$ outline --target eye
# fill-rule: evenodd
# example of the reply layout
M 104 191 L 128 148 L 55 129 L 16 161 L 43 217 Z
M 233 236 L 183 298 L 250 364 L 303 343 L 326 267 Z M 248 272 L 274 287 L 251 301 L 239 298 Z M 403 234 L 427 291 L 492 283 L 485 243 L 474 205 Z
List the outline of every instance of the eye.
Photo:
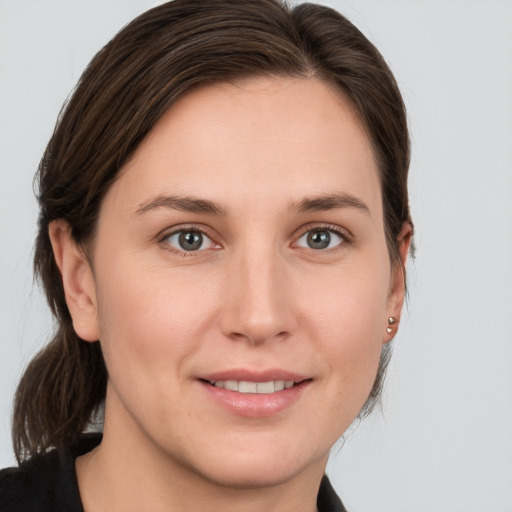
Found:
M 316 250 L 321 250 L 330 249 L 340 245 L 345 241 L 341 234 L 331 229 L 317 228 L 319 229 L 314 229 L 307 232 L 298 239 L 296 243 L 299 247 L 303 247 Z
M 172 233 L 164 238 L 162 241 L 169 245 L 174 249 L 180 252 L 193 252 L 211 248 L 216 244 L 203 232 L 196 230 L 189 229 L 187 230 L 182 230 Z

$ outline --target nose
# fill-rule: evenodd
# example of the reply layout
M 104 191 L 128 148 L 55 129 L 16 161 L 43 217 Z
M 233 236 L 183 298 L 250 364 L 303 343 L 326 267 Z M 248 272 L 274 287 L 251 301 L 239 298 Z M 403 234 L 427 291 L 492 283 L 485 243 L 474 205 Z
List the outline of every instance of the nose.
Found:
M 253 345 L 282 340 L 291 335 L 295 327 L 295 316 L 293 310 L 291 279 L 285 262 L 269 248 L 264 251 L 244 251 L 230 261 L 221 315 L 221 328 L 224 334 L 232 339 L 244 340 Z

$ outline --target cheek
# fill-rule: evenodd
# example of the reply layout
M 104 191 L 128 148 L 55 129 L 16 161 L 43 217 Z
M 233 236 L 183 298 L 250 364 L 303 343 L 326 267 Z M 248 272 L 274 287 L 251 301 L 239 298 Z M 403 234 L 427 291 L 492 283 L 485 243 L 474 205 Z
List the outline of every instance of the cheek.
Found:
M 386 313 L 390 282 L 390 269 L 385 259 L 376 264 L 368 265 L 352 265 L 326 273 L 313 275 L 304 282 L 299 292 L 300 296 L 299 301 L 308 305 L 303 307 L 303 313 L 308 315 L 308 323 L 312 323 L 324 332 L 329 339 L 344 338 L 365 340 L 369 343 L 374 343 L 376 333 L 379 344 L 382 338 L 382 328 Z
M 356 414 L 366 399 L 373 385 L 380 359 L 382 348 L 383 331 L 385 327 L 389 281 L 389 267 L 385 264 L 375 266 L 349 269 L 318 281 L 315 287 L 308 286 L 309 294 L 303 288 L 300 300 L 309 304 L 303 308 L 303 325 L 308 326 L 311 331 L 307 336 L 315 342 L 316 351 L 321 354 L 331 377 L 332 391 L 345 403 L 352 403 Z M 317 290 L 311 294 L 311 289 Z
M 100 340 L 105 359 L 111 378 L 127 379 L 135 374 L 149 386 L 158 386 L 157 381 L 164 379 L 166 387 L 170 386 L 189 356 L 198 349 L 201 331 L 209 328 L 212 314 L 212 305 L 216 303 L 214 289 L 216 283 L 206 279 L 195 279 L 185 273 L 176 272 L 164 267 L 151 265 L 137 259 L 134 255 L 124 258 L 111 258 L 117 264 L 102 266 L 102 275 L 97 278 L 98 309 Z M 173 372 L 169 372 L 169 366 L 173 366 Z

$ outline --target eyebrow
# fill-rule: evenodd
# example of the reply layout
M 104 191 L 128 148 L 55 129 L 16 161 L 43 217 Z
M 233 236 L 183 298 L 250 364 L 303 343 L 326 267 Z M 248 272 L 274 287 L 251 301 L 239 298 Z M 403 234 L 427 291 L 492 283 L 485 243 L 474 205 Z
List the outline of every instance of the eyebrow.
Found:
M 187 196 L 172 196 L 162 195 L 140 204 L 135 213 L 141 215 L 155 209 L 162 208 L 172 209 L 190 213 L 198 213 L 219 216 L 227 216 L 226 212 L 219 204 L 209 200 L 196 198 Z M 323 211 L 327 211 L 335 209 L 352 208 L 358 209 L 370 215 L 370 211 L 364 202 L 351 194 L 343 193 L 336 193 L 309 197 L 305 197 L 300 200 L 289 205 L 289 211 L 301 213 Z
M 185 196 L 165 196 L 161 195 L 139 205 L 136 214 L 141 215 L 155 209 L 162 208 L 172 209 L 190 213 L 199 213 L 220 216 L 225 216 L 226 214 L 225 210 L 218 204 L 213 201 Z
M 354 208 L 362 211 L 371 216 L 368 206 L 360 199 L 350 194 L 344 193 L 336 193 L 310 197 L 308 196 L 295 203 L 290 204 L 289 210 L 301 213 L 324 211 L 336 209 Z

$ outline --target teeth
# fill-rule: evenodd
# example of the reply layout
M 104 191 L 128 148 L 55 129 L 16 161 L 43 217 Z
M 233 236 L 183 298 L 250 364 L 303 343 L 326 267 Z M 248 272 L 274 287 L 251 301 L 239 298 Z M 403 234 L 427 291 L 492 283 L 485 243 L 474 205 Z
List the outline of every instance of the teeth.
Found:
M 256 385 L 256 390 L 254 390 L 258 393 L 273 393 L 275 390 L 275 384 L 272 380 L 268 382 L 258 383 Z
M 238 391 L 241 393 L 257 393 L 257 384 L 254 382 L 240 381 L 238 387 Z
M 231 391 L 236 391 L 242 393 L 269 394 L 286 389 L 288 389 L 294 386 L 294 381 L 286 381 L 280 380 L 264 382 L 258 382 L 258 383 L 246 381 L 240 381 L 229 380 L 225 381 L 216 381 L 211 383 L 217 387 L 224 388 Z
M 239 389 L 239 385 L 238 381 L 229 381 L 229 380 L 224 382 L 224 387 L 229 390 L 232 391 L 238 391 Z

